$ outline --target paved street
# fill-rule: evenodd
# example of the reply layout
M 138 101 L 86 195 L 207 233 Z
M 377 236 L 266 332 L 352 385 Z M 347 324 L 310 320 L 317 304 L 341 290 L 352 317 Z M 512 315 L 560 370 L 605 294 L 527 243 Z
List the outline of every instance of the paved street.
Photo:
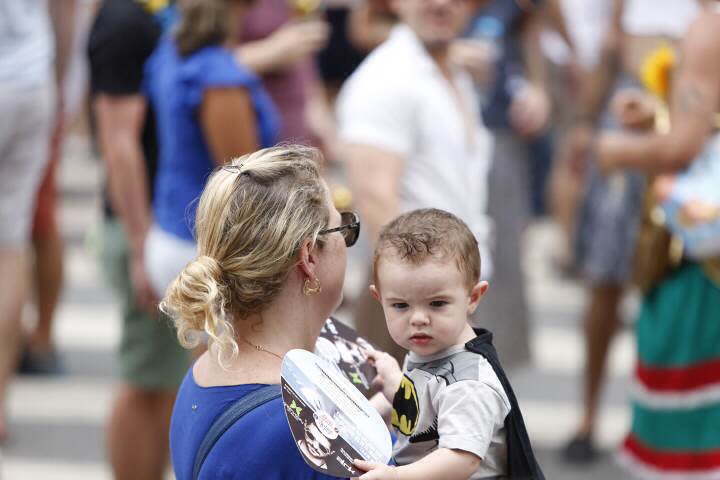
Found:
M 69 138 L 60 173 L 62 214 L 61 221 L 66 241 L 66 259 L 65 288 L 57 319 L 56 339 L 69 374 L 55 378 L 20 378 L 13 384 L 10 397 L 11 441 L 0 449 L 0 479 L 5 480 L 44 479 L 102 480 L 111 478 L 105 462 L 103 427 L 113 393 L 116 367 L 114 353 L 119 338 L 120 320 L 115 300 L 105 283 L 95 257 L 97 244 L 95 229 L 101 216 L 99 189 L 102 179 L 101 167 L 81 138 Z M 610 453 L 591 467 L 571 468 L 558 459 L 557 450 L 572 430 L 578 418 L 578 372 L 582 364 L 582 339 L 578 319 L 583 302 L 582 290 L 553 276 L 550 266 L 550 252 L 558 243 L 557 232 L 547 224 L 534 225 L 529 236 L 532 249 L 526 257 L 533 317 L 532 343 L 534 366 L 513 373 L 512 377 L 534 445 L 538 450 L 548 480 L 569 480 L 573 479 L 612 480 L 628 478 L 615 464 Z M 631 334 L 626 330 L 615 343 L 612 351 L 609 382 L 601 415 L 599 437 L 602 446 L 609 452 L 621 440 L 629 422 L 627 391 L 634 356 Z M 633 306 L 630 301 L 626 309 L 632 312 Z M 354 276 L 349 283 L 358 283 Z

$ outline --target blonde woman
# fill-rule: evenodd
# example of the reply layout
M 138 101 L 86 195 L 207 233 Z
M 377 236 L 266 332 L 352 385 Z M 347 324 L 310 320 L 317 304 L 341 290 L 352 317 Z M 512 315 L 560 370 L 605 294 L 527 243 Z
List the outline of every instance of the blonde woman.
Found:
M 197 451 L 213 421 L 235 402 L 266 384 L 279 384 L 282 358 L 287 351 L 296 348 L 312 350 L 325 320 L 341 301 L 346 262 L 346 248 L 355 244 L 361 226 L 353 213 L 340 214 L 334 207 L 326 185 L 319 174 L 320 153 L 315 149 L 303 147 L 276 147 L 259 151 L 235 160 L 213 173 L 199 201 L 196 220 L 198 257 L 185 268 L 169 287 L 163 306 L 174 318 L 181 344 L 191 349 L 202 338 L 209 338 L 207 351 L 193 365 L 180 388 L 173 413 L 170 438 L 172 459 L 177 480 L 214 478 L 313 479 L 329 478 L 310 469 L 301 458 L 287 424 L 281 400 L 276 399 L 255 408 L 226 431 L 210 451 L 197 478 L 192 474 Z

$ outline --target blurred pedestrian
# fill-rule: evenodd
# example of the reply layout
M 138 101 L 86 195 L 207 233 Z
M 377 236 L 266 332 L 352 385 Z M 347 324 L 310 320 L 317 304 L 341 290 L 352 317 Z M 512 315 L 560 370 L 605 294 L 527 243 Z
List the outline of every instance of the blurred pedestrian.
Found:
M 197 201 L 209 174 L 216 165 L 221 165 L 238 156 L 274 144 L 277 138 L 278 127 L 275 109 L 259 78 L 233 57 L 243 20 L 252 5 L 252 0 L 184 0 L 178 4 L 179 14 L 178 24 L 171 35 L 164 38 L 148 61 L 145 68 L 147 92 L 157 117 L 159 145 L 159 159 L 153 210 L 153 222 L 145 241 L 145 264 L 153 291 L 162 296 L 169 284 L 188 262 L 195 258 L 194 220 Z
M 18 372 L 22 374 L 58 374 L 63 370 L 60 358 L 52 342 L 52 330 L 55 314 L 63 285 L 63 242 L 57 219 L 57 206 L 56 174 L 62 154 L 63 139 L 67 125 L 66 93 L 69 88 L 68 83 L 70 63 L 75 54 L 73 47 L 76 30 L 76 2 L 55 2 L 49 4 L 51 17 L 60 30 L 55 34 L 67 39 L 57 44 L 68 51 L 57 52 L 57 58 L 62 60 L 63 64 L 56 65 L 60 81 L 56 93 L 58 101 L 48 148 L 49 159 L 35 199 L 32 227 L 32 290 L 36 313 L 36 323 L 27 337 L 21 350 Z
M 488 76 L 484 83 L 478 83 L 482 99 L 482 117 L 494 137 L 491 168 L 487 180 L 488 214 L 492 221 L 491 250 L 494 265 L 490 295 L 478 306 L 477 314 L 487 328 L 495 334 L 495 345 L 507 369 L 517 367 L 529 360 L 529 317 L 522 260 L 524 231 L 530 220 L 531 193 L 529 139 L 538 137 L 547 126 L 550 113 L 550 103 L 547 91 L 544 58 L 540 49 L 539 33 L 543 18 L 540 1 L 510 2 L 503 0 L 492 0 L 476 11 L 465 42 L 484 44 L 491 52 L 486 61 L 490 62 L 490 74 L 482 64 L 468 63 L 470 68 L 480 68 L 479 76 Z
M 238 38 L 240 42 L 235 50 L 237 59 L 260 77 L 278 111 L 280 119 L 278 141 L 299 144 L 322 146 L 327 155 L 335 150 L 335 125 L 325 97 L 323 86 L 316 63 L 316 56 L 328 43 L 330 31 L 328 23 L 322 18 L 319 1 L 258 0 L 243 19 Z
M 561 228 L 563 241 L 552 260 L 559 271 L 565 275 L 576 275 L 576 269 L 574 251 L 574 241 L 579 208 L 585 189 L 585 174 L 571 156 L 574 148 L 567 133 L 575 127 L 576 116 L 583 79 L 588 78 L 600 61 L 602 45 L 610 28 L 613 2 L 598 2 L 594 0 L 550 0 L 548 7 L 551 26 L 561 22 L 566 32 L 563 36 L 550 31 L 543 37 L 546 54 L 554 66 L 555 78 L 551 85 L 553 100 L 553 126 L 555 145 L 547 195 L 552 216 Z
M 173 466 L 178 480 L 220 478 L 286 480 L 330 479 L 311 469 L 304 461 L 290 431 L 280 393 L 280 371 L 283 355 L 296 348 L 312 351 L 325 321 L 341 302 L 348 249 L 358 237 L 359 222 L 353 214 L 342 215 L 334 208 L 328 187 L 319 175 L 320 153 L 315 149 L 291 146 L 266 149 L 237 158 L 212 174 L 201 196 L 197 210 L 198 254 L 174 280 L 164 301 L 164 308 L 173 314 L 182 344 L 192 349 L 203 338 L 209 338 L 208 348 L 188 371 L 178 395 L 172 421 L 170 442 Z M 251 395 L 268 391 L 277 395 L 258 405 L 217 437 L 196 477 L 193 473 L 198 451 L 206 438 L 212 438 L 214 420 Z
M 620 325 L 620 304 L 631 275 L 645 182 L 644 177 L 636 172 L 618 171 L 605 176 L 591 162 L 586 171 L 586 191 L 579 213 L 576 256 L 580 272 L 587 286 L 589 298 L 584 314 L 585 362 L 582 384 L 583 408 L 579 426 L 564 449 L 564 455 L 569 461 L 586 462 L 598 456 L 593 441 L 601 389 L 605 373 L 607 353 L 611 342 Z M 695 0 L 616 0 L 613 5 L 612 22 L 603 48 L 602 59 L 588 78 L 584 80 L 576 125 L 568 134 L 568 141 L 572 143 L 571 161 L 581 164 L 593 158 L 588 155 L 597 128 L 618 129 L 618 123 L 606 107 L 606 99 L 611 91 L 638 85 L 644 60 L 658 47 L 680 39 L 701 7 Z
M 114 477 L 118 479 L 160 479 L 167 466 L 169 422 L 176 391 L 189 362 L 188 356 L 178 343 L 168 319 L 158 315 L 156 293 L 150 285 L 144 263 L 144 243 L 152 218 L 150 209 L 158 155 L 157 135 L 154 114 L 143 96 L 143 65 L 152 52 L 162 32 L 160 20 L 173 6 L 169 3 L 142 4 L 134 0 L 104 0 L 93 23 L 88 42 L 91 96 L 100 152 L 107 169 L 107 181 L 104 198 L 104 219 L 101 231 L 101 250 L 104 272 L 120 298 L 123 323 L 119 352 L 121 383 L 115 394 L 106 434 L 108 455 Z
M 0 107 L 10 121 L 3 122 L 0 133 L 0 278 L 6 279 L 0 292 L 0 442 L 7 437 L 6 401 L 8 383 L 15 369 L 21 329 L 20 314 L 29 289 L 29 248 L 34 199 L 48 160 L 48 149 L 54 116 L 57 110 L 56 92 L 64 71 L 70 38 L 52 21 L 59 17 L 49 15 L 49 8 L 72 8 L 73 0 L 57 0 L 53 2 L 42 0 L 0 0 Z
M 623 445 L 621 458 L 632 473 L 657 479 L 686 478 L 718 478 L 720 472 L 720 435 L 717 418 L 720 408 L 720 266 L 720 257 L 695 259 L 684 256 L 682 262 L 646 293 L 636 327 L 638 355 L 633 392 L 633 418 L 631 430 Z M 605 175 L 626 169 L 635 169 L 650 175 L 674 174 L 685 170 L 699 155 L 709 139 L 718 140 L 717 114 L 720 110 L 720 2 L 712 1 L 689 27 L 678 52 L 681 59 L 672 75 L 672 91 L 670 99 L 670 127 L 668 133 L 601 133 L 596 143 L 599 164 Z M 619 109 L 623 123 L 653 125 L 655 100 L 641 101 L 631 97 Z M 667 258 L 656 258 L 656 263 L 663 263 Z
M 364 58 L 366 52 L 359 49 L 351 42 L 351 22 L 353 9 L 357 3 L 353 0 L 330 0 L 325 2 L 324 15 L 330 27 L 330 33 L 327 44 L 318 54 L 318 67 L 324 86 L 328 103 L 331 109 L 334 108 L 335 100 L 343 83 L 354 71 Z
M 400 0 L 393 4 L 400 21 L 387 40 L 372 52 L 348 80 L 338 98 L 338 113 L 344 160 L 347 164 L 354 200 L 363 216 L 370 241 L 374 243 L 383 225 L 402 212 L 425 207 L 440 208 L 455 214 L 468 224 L 479 242 L 484 264 L 489 271 L 491 263 L 488 253 L 488 222 L 486 216 L 486 178 L 490 160 L 490 137 L 480 121 L 478 102 L 470 76 L 450 63 L 449 46 L 465 28 L 470 11 L 470 4 L 464 1 L 420 0 Z M 366 290 L 359 299 L 355 315 L 358 331 L 401 361 L 404 352 L 389 337 L 380 307 Z

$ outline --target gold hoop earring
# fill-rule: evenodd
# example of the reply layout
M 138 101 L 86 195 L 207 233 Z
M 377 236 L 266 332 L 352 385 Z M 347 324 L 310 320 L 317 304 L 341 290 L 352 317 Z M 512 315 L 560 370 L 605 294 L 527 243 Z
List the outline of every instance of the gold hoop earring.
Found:
M 305 280 L 303 287 L 303 291 L 304 295 L 309 296 L 320 293 L 322 290 L 318 277 L 311 281 L 309 278 Z

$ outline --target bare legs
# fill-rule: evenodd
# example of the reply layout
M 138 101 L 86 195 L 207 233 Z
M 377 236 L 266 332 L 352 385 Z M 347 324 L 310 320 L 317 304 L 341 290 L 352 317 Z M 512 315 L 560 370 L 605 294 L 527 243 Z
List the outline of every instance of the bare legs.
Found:
M 56 174 L 62 155 L 63 123 L 59 118 L 55 123 L 50 143 L 49 160 L 36 196 L 32 233 L 34 260 L 33 269 L 34 290 L 38 316 L 36 328 L 29 338 L 29 349 L 36 357 L 51 360 L 52 348 L 51 337 L 53 319 L 61 291 L 63 279 L 63 241 L 58 227 L 56 203 L 57 196 L 56 185 Z M 49 364 L 45 367 L 57 367 Z
M 175 392 L 145 390 L 124 384 L 117 393 L 107 430 L 107 438 L 108 450 L 115 480 L 162 480 L 168 462 L 170 419 L 175 398 Z
M 592 287 L 590 301 L 585 317 L 584 333 L 585 337 L 585 350 L 586 356 L 583 381 L 583 415 L 577 433 L 568 445 L 565 451 L 566 458 L 572 461 L 591 461 L 594 455 L 591 441 L 596 421 L 601 389 L 605 376 L 607 355 L 610 344 L 620 324 L 619 307 L 623 292 L 623 287 L 615 284 L 606 284 Z
M 2 284 L 0 291 L 0 443 L 7 438 L 7 421 L 6 402 L 8 385 L 14 373 L 17 359 L 17 348 L 20 335 L 20 314 L 27 292 L 28 264 L 27 253 L 21 249 L 0 249 L 0 277 Z
M 52 349 L 51 339 L 52 335 L 52 323 L 62 287 L 63 275 L 63 245 L 61 236 L 57 228 L 54 226 L 41 237 L 33 241 L 35 256 L 33 272 L 38 318 L 36 327 L 30 337 L 30 348 L 33 353 L 44 354 L 49 353 Z

